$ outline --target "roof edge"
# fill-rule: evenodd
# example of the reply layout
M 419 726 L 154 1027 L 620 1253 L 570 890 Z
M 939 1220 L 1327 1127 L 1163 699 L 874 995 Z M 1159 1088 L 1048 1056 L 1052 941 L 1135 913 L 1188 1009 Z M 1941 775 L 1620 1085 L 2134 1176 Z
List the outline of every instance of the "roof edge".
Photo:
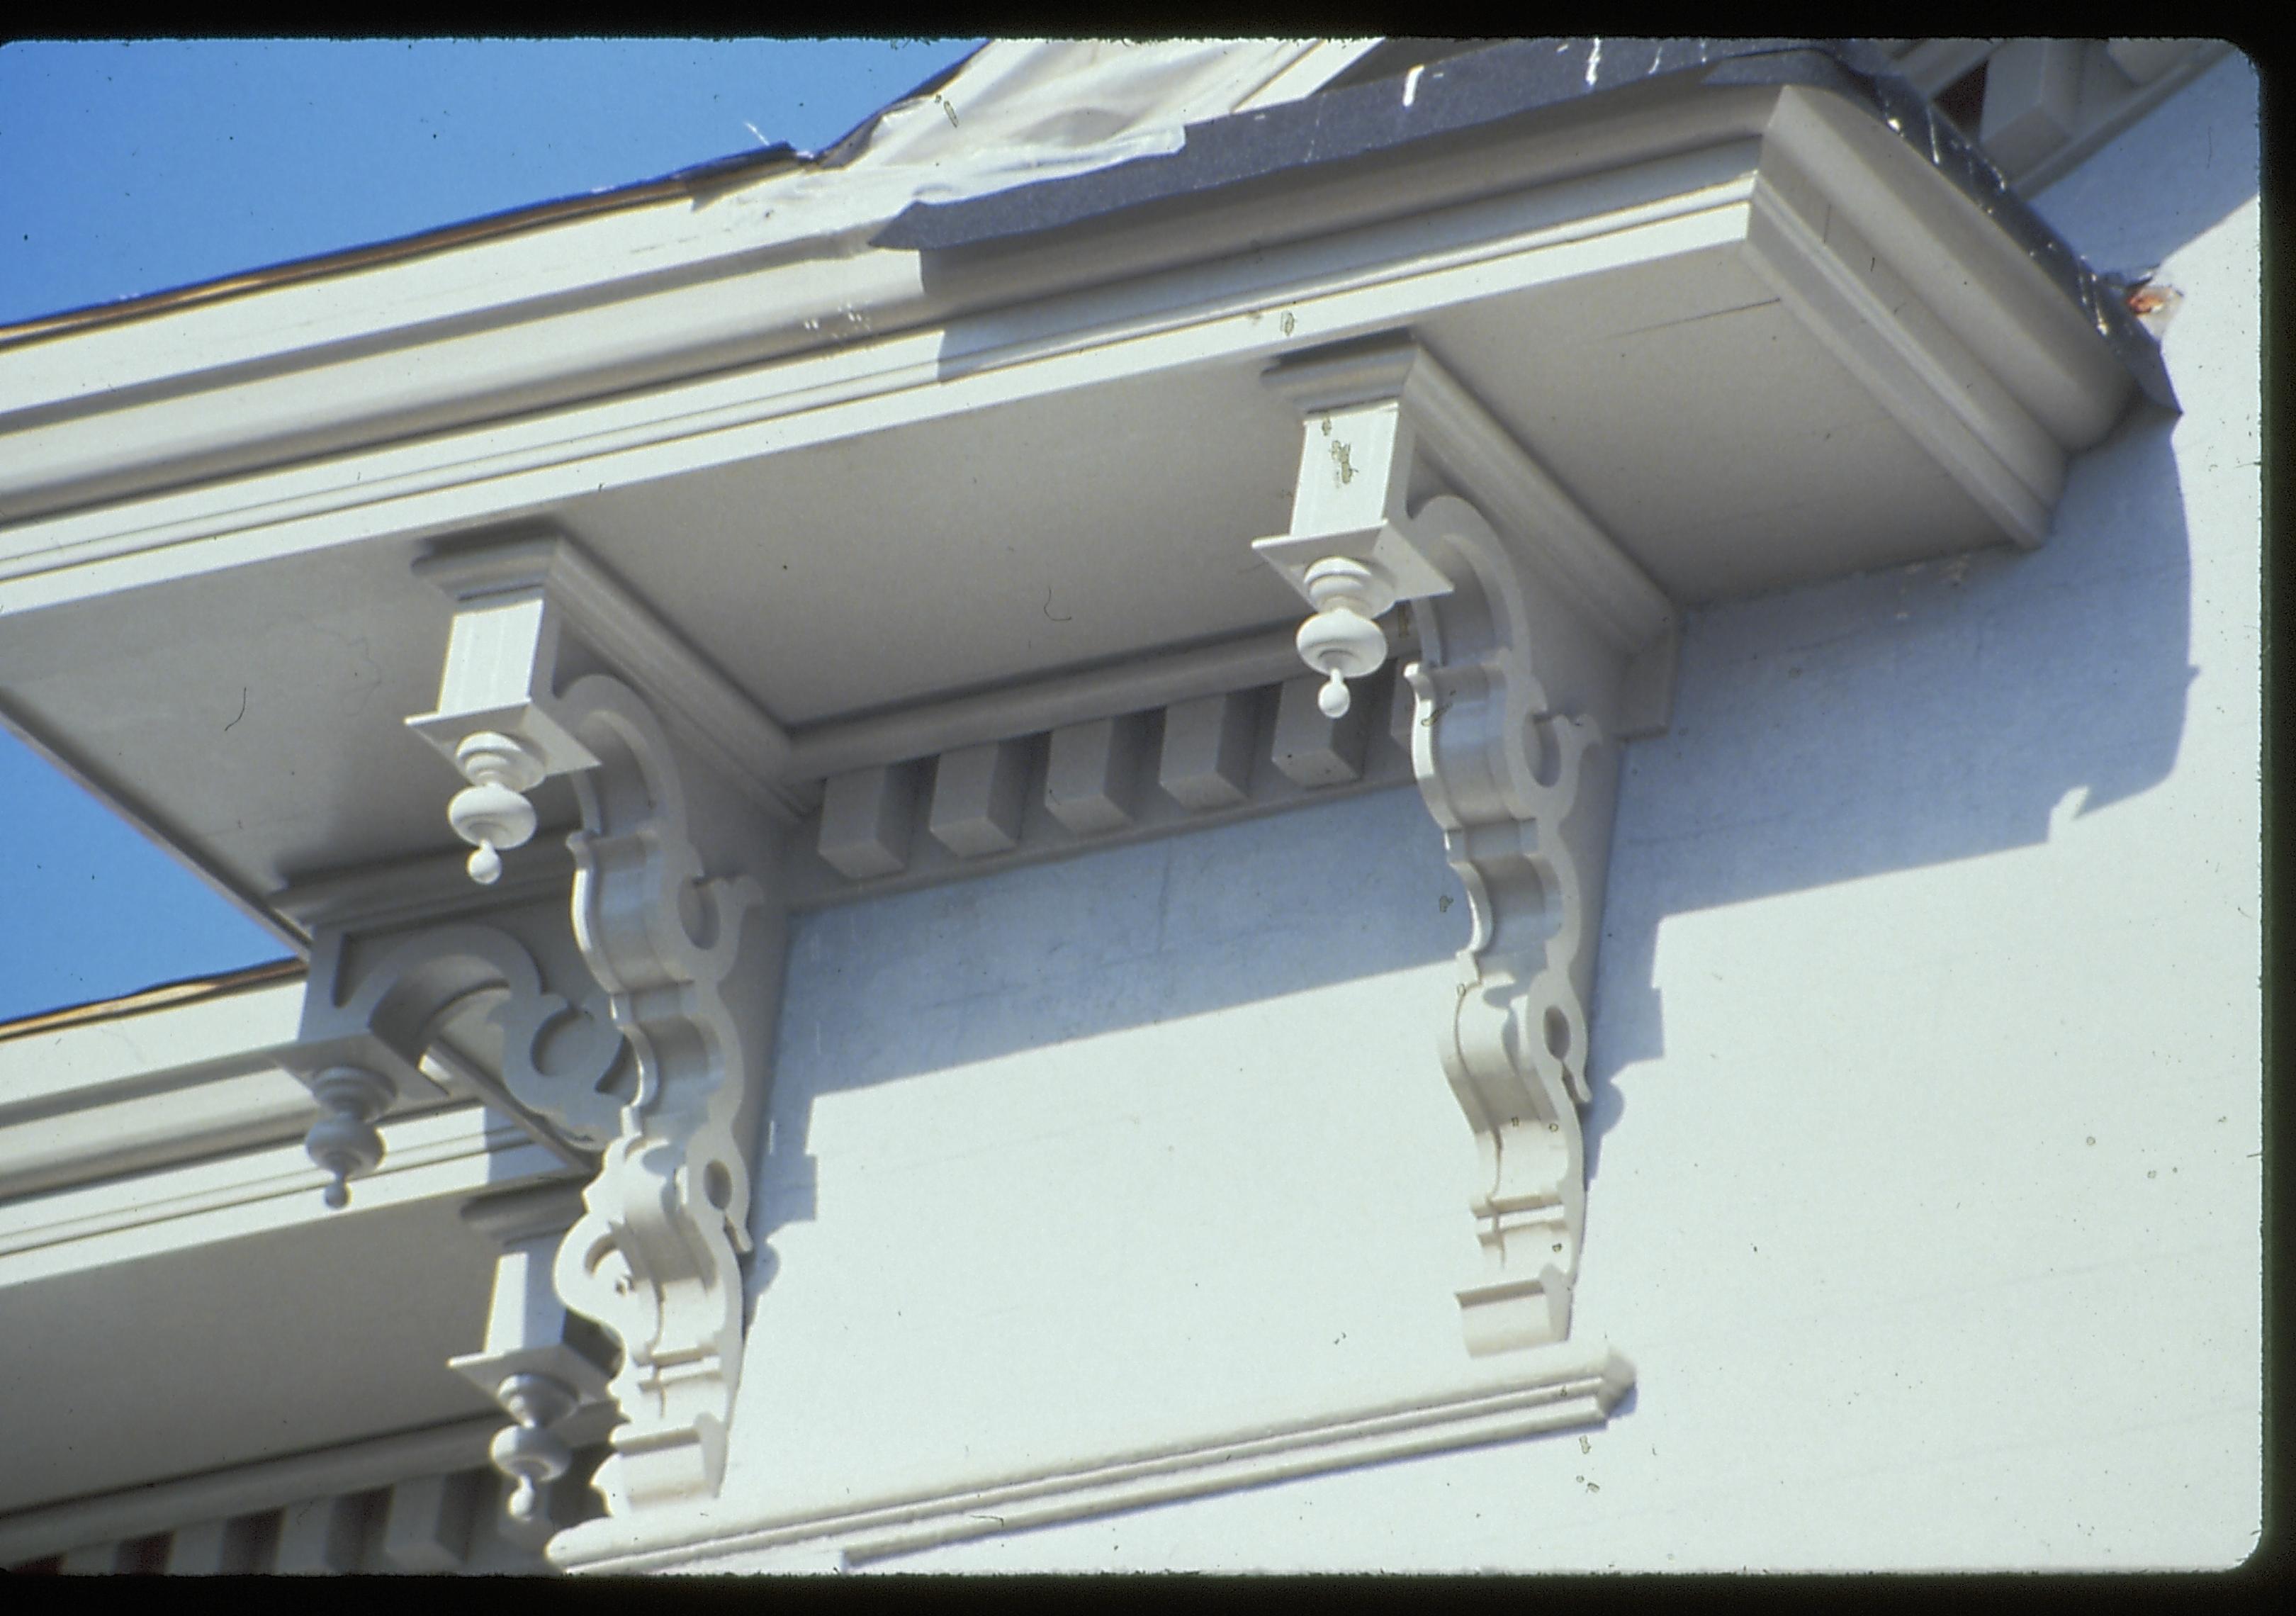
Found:
M 663 176 L 591 193 L 516 207 L 458 223 L 164 290 L 78 308 L 0 326 L 0 349 L 92 328 L 163 315 L 279 287 L 358 271 L 557 225 L 570 220 L 670 201 L 705 198 L 733 185 L 813 163 L 814 160 L 784 142 L 695 165 Z
M 1275 106 L 1190 124 L 1181 149 L 951 201 L 913 201 L 872 238 L 871 245 L 932 254 L 988 247 L 1103 220 L 1140 207 L 1201 195 L 1283 173 L 1335 164 L 1481 130 L 1660 81 L 1688 86 L 1803 88 L 1834 94 L 1890 129 L 1996 226 L 2079 312 L 2150 401 L 2173 411 L 2178 407 L 2156 340 L 2127 307 L 2124 288 L 2090 269 L 2007 182 L 1986 156 L 1928 102 L 1879 48 L 1861 40 L 1589 38 L 1505 41 L 1394 74 Z
M 192 977 L 141 989 L 131 994 L 67 1006 L 0 1021 L 0 1042 L 104 1021 L 152 1010 L 175 1007 L 244 991 L 304 975 L 308 968 L 301 959 L 287 957 L 219 974 Z

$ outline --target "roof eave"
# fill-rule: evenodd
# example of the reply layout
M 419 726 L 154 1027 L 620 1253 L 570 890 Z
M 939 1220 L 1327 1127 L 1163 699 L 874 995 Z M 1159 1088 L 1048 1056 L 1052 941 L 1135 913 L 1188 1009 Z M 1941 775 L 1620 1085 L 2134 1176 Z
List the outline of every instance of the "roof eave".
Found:
M 880 247 L 953 255 L 1113 220 L 1136 209 L 1472 134 L 1488 134 L 1655 86 L 1677 92 L 1743 87 L 1797 87 L 1833 94 L 1893 132 L 2020 250 L 2095 331 L 2146 398 L 2166 409 L 2178 407 L 2154 338 L 2127 308 L 2124 288 L 2091 270 L 1991 164 L 1875 47 L 1856 40 L 1580 38 L 1508 41 L 1385 78 L 1280 105 L 1190 125 L 1182 149 L 972 198 L 913 202 L 872 239 Z

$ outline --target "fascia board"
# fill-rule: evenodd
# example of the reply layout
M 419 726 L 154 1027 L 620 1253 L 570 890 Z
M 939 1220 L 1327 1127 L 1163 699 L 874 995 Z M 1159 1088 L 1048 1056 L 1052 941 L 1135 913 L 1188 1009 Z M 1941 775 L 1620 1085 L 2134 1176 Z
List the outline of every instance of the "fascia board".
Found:
M 216 385 L 127 388 L 86 410 L 37 409 L 1 422 L 12 447 L 8 470 L 0 471 L 0 513 L 11 519 L 290 459 L 545 407 L 574 396 L 612 392 L 812 347 L 869 326 L 855 309 L 904 309 L 922 298 L 916 262 L 909 254 L 874 253 L 622 297 L 612 303 L 539 311 L 528 303 L 476 326 L 434 324 L 293 355 L 291 360 L 224 367 L 198 379 Z M 119 453 L 122 442 L 137 446 L 132 460 Z
M 1431 67 L 1416 109 L 1386 81 L 1194 126 L 1181 152 L 953 202 L 914 203 L 862 246 L 882 186 L 857 187 L 839 231 L 767 243 L 774 184 L 734 192 L 718 217 L 637 209 L 362 273 L 353 299 L 339 280 L 0 352 L 0 423 L 19 449 L 0 478 L 0 511 L 18 518 L 151 488 L 515 413 L 950 318 L 992 304 L 1138 273 L 1175 252 L 1221 251 L 1223 193 L 1273 176 L 1297 196 L 1254 195 L 1247 210 L 1263 241 L 1362 220 L 1365 207 L 1423 207 L 1445 195 L 1445 185 L 1364 185 L 1345 157 L 1387 161 L 1398 152 L 1516 183 L 1493 158 L 1529 113 L 1570 125 L 1632 122 L 1661 102 L 1674 121 L 1769 103 L 1794 85 L 1926 154 L 1937 173 L 1978 203 L 1997 236 L 2121 357 L 2157 401 L 2169 402 L 2155 346 L 2054 235 L 1901 80 L 1857 75 L 1822 50 L 1780 42 L 1671 42 L 1685 65 L 1670 62 L 1663 41 L 1528 42 L 1473 53 Z M 1074 226 L 1177 201 L 1192 212 L 1073 250 Z M 965 261 L 1019 236 L 1027 254 L 988 252 L 992 274 L 967 273 Z M 1558 104 L 1569 85 L 1574 49 L 1587 57 L 1577 104 Z M 839 176 L 799 174 L 793 182 L 821 186 Z M 1460 160 L 1463 131 L 1478 148 Z
M 86 1096 L 86 1103 L 30 1120 L 0 1119 L 0 1197 L 27 1196 L 256 1147 L 299 1142 L 318 1117 L 308 1090 L 281 1070 L 269 1068 L 246 1072 L 218 1072 L 154 1093 L 148 1088 Z
M 117 1178 L 0 1202 L 0 1294 L 18 1285 L 245 1239 L 343 1216 L 325 1209 L 318 1194 L 329 1176 L 309 1160 L 299 1139 L 143 1172 L 124 1183 Z M 492 1108 L 467 1103 L 382 1122 L 387 1153 L 378 1169 L 361 1178 L 359 1201 L 348 1216 L 375 1215 L 410 1202 L 499 1190 L 518 1180 L 567 1177 L 573 1169 Z
M 299 980 L 0 1041 L 0 1207 L 70 1188 L 167 1169 L 258 1147 L 299 1145 L 317 1114 L 308 1089 L 278 1063 L 299 1038 L 305 984 Z M 441 1089 L 400 1106 L 401 1117 L 452 1103 Z
M 207 304 L 11 340 L 0 331 L 0 415 L 41 418 L 85 398 L 195 386 L 201 379 L 324 352 L 342 345 L 408 340 L 428 332 L 509 323 L 529 312 L 591 305 L 836 249 L 835 238 L 783 240 L 768 226 L 775 174 L 709 199 L 667 199 L 613 214 L 570 219 L 522 232 L 248 291 Z
M 264 1070 L 276 1052 L 295 1041 L 301 1008 L 303 982 L 296 979 L 256 989 L 71 1026 L 52 1032 L 0 1040 L 0 1128 L 23 1123 L 57 1112 L 86 1106 L 99 1094 L 120 1100 L 153 1090 Z M 0 1158 L 0 1188 L 7 1182 L 4 1160 Z
M 1315 97 L 1190 125 L 1181 148 L 977 195 L 913 201 L 874 238 L 874 244 L 945 255 L 1027 241 L 1042 243 L 1066 231 L 1108 223 L 1150 208 L 1199 206 L 1216 193 L 1276 181 L 1296 185 L 1319 169 L 1341 170 L 1363 160 L 1463 140 L 1490 142 L 1561 113 L 1613 116 L 1650 95 L 1696 99 L 1701 70 L 1720 58 L 1796 45 L 1795 41 L 1704 41 L 1581 38 L 1513 41 Z
M 837 215 L 865 222 L 776 246 L 756 242 L 756 213 L 711 218 L 709 235 L 649 243 L 660 209 L 578 221 L 539 234 L 407 263 L 0 352 L 0 433 L 12 451 L 0 467 L 0 524 L 365 446 L 960 323 L 967 317 L 1361 226 L 1756 133 L 1768 103 L 1759 94 L 1618 110 L 1591 127 L 1537 131 L 1500 149 L 1415 153 L 1409 175 L 1371 185 L 1351 172 L 1318 170 L 1279 197 L 1208 198 L 1201 214 L 1152 229 L 1032 243 L 1026 254 L 932 256 L 867 246 L 865 238 L 906 196 L 862 192 Z M 94 349 L 85 373 L 106 378 L 102 391 L 80 390 L 82 345 Z M 633 275 L 627 266 L 656 255 L 678 261 Z M 582 281 L 603 263 L 620 266 L 617 279 Z
M 1827 101 L 1834 119 L 1851 118 L 1919 158 L 1932 176 L 1982 214 L 1997 247 L 2012 248 L 2103 340 L 2141 389 L 2159 405 L 2175 407 L 2156 341 L 2072 250 L 1878 48 L 1860 40 L 1581 38 L 1512 41 L 1299 103 L 1193 125 L 1182 150 L 981 195 L 912 203 L 875 241 L 952 254 L 992 244 L 1042 245 L 1089 221 L 1135 212 L 1365 157 L 1600 106 L 1624 110 L 1648 94 L 1704 96 L 1750 88 Z
M 1766 171 L 1800 182 L 1832 211 L 1866 239 L 1880 258 L 1972 353 L 1982 355 L 1998 380 L 2062 446 L 2085 447 L 2109 431 L 2119 412 L 2117 402 L 2131 380 L 2156 404 L 2175 407 L 2156 347 L 2118 298 L 2109 295 L 2053 235 L 2045 249 L 1998 226 L 2002 209 L 2023 206 L 1988 168 L 1994 206 L 1969 207 L 1955 185 L 1917 166 L 1890 160 L 1902 137 L 1839 96 L 1793 89 L 1783 94 L 1767 135 Z M 2064 282 L 2079 279 L 2085 297 L 2067 296 Z
M 1587 179 L 1575 201 L 1565 186 L 1461 206 L 1457 242 L 1431 251 L 1446 236 L 1443 215 L 1198 265 L 980 318 L 519 421 L 0 529 L 0 611 L 22 611 L 386 535 L 438 536 L 512 519 L 586 493 L 860 436 L 1029 398 L 1206 363 L 1262 363 L 1309 346 L 1389 330 L 1441 307 L 1744 238 L 1755 149 L 1746 140 Z

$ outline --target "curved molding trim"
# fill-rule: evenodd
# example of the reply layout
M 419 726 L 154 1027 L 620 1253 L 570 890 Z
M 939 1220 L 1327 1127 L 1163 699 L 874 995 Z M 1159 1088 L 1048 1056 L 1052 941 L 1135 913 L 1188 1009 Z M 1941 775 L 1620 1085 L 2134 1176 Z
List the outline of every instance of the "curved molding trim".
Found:
M 1601 1342 L 1514 1359 L 1513 1374 L 1423 1390 L 1412 1394 L 1125 1451 L 1075 1455 L 1020 1471 L 969 1478 L 833 1508 L 739 1517 L 724 1506 L 648 1522 L 642 1530 L 612 1520 L 586 1522 L 559 1533 L 547 1552 L 553 1563 L 570 1571 L 619 1573 L 673 1567 L 701 1570 L 730 1556 L 769 1555 L 741 1569 L 772 1570 L 778 1561 L 833 1570 L 962 1541 L 1394 1460 L 1602 1423 L 1633 1383 L 1634 1367 L 1617 1349 Z

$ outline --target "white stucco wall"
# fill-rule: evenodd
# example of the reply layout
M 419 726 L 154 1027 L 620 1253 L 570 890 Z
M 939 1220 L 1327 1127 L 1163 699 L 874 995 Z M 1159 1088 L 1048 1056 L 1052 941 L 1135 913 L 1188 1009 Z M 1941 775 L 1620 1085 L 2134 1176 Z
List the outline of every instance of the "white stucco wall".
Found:
M 1209 833 L 815 914 L 795 926 L 778 1055 L 773 1148 L 760 1177 L 755 1227 L 772 1252 L 750 1334 L 728 1493 L 794 1504 L 1007 1468 L 1046 1455 L 1119 1446 L 1141 1432 L 1210 1430 L 1449 1365 L 1459 1355 L 1449 1286 L 1476 1254 L 1464 1200 L 1472 1160 L 1468 1136 L 1430 1053 L 1464 915 L 1434 827 L 1408 786 Z
M 2256 79 L 2232 57 L 2042 196 L 2040 208 L 2093 265 L 2160 270 L 2185 297 L 2163 341 L 2185 414 L 2138 418 L 2077 466 L 2046 549 L 1865 577 L 1713 611 L 1690 625 L 1671 731 L 1628 749 L 1596 998 L 1589 1217 L 1574 1337 L 1609 1338 L 1636 1361 L 1637 1390 L 1606 1426 L 958 1545 L 885 1563 L 902 1570 L 2137 1567 L 2228 1565 L 2249 1554 L 2259 1526 L 2259 449 Z M 1364 1391 L 1462 1358 L 1451 1290 L 1472 1263 L 1468 1140 L 1432 1052 L 1464 918 L 1430 822 L 1409 790 L 805 917 L 792 934 L 771 1158 L 758 1187 L 762 1261 L 726 1494 L 741 1508 L 871 1493 Z

